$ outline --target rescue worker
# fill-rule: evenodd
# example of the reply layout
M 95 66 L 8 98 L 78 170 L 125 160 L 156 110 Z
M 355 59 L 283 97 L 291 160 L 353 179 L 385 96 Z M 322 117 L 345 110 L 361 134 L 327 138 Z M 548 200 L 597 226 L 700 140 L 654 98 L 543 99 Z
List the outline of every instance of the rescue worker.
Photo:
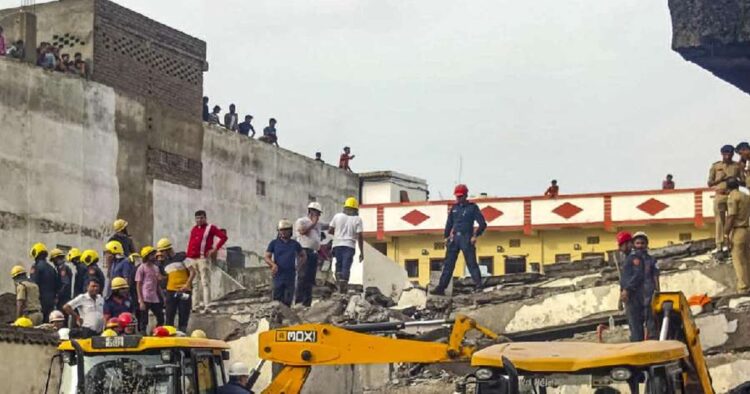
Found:
M 481 291 L 482 285 L 480 269 L 476 259 L 476 242 L 478 237 L 482 235 L 488 225 L 477 205 L 468 201 L 468 189 L 466 185 L 460 184 L 455 187 L 454 192 L 456 203 L 450 208 L 444 232 L 446 248 L 446 254 L 439 283 L 429 294 L 443 295 L 453 276 L 455 266 L 459 251 L 463 253 L 464 259 L 475 285 L 475 291 Z M 479 226 L 474 230 L 474 222 Z
M 50 322 L 36 326 L 35 328 L 51 331 L 57 331 L 60 329 L 65 327 L 65 318 L 64 313 L 58 310 L 55 310 L 50 313 L 48 320 Z
M 741 178 L 747 182 L 747 179 L 750 174 L 750 144 L 747 142 L 741 142 L 735 147 L 735 151 L 740 157 L 739 163 L 742 170 L 742 174 Z
M 722 251 L 724 244 L 724 224 L 727 208 L 727 198 L 728 192 L 726 186 L 726 180 L 732 177 L 742 177 L 742 169 L 740 164 L 732 160 L 734 152 L 734 147 L 730 145 L 726 145 L 721 148 L 722 160 L 714 163 L 710 168 L 707 185 L 715 191 L 714 202 L 715 232 L 716 252 Z
M 632 238 L 629 234 L 621 236 L 618 234 L 618 246 L 621 252 L 628 255 L 627 256 L 621 268 L 620 286 L 621 290 L 620 300 L 624 303 L 630 331 L 630 342 L 644 341 L 644 315 L 643 311 L 644 297 L 643 293 L 644 281 L 643 259 L 637 254 L 632 252 Z
M 184 252 L 175 253 L 169 239 L 163 238 L 158 241 L 156 250 L 150 247 L 144 247 L 141 252 L 142 256 L 144 260 L 154 258 L 156 253 L 162 254 L 164 260 L 163 264 L 165 273 L 167 278 L 165 299 L 166 297 L 165 308 L 166 312 L 165 321 L 167 325 L 174 326 L 176 318 L 179 314 L 179 323 L 177 326 L 179 330 L 185 332 L 188 324 L 191 311 L 192 301 L 192 282 L 196 275 L 195 267 L 188 267 L 184 262 L 186 257 Z
M 646 232 L 636 232 L 633 236 L 633 252 L 642 258 L 644 273 L 644 304 L 645 334 L 646 339 L 658 340 L 658 334 L 656 322 L 656 318 L 651 307 L 654 293 L 660 291 L 659 276 L 660 272 L 656 264 L 656 259 L 651 256 L 648 252 L 648 244 L 649 240 Z
M 147 253 L 135 275 L 137 293 L 137 313 L 140 323 L 138 329 L 142 332 L 146 332 L 148 322 L 149 310 L 154 314 L 158 326 L 164 325 L 164 301 L 160 289 L 160 283 L 162 276 L 160 271 L 156 264 L 154 257 L 155 253 Z
M 729 193 L 727 203 L 727 217 L 724 231 L 732 257 L 732 261 L 737 279 L 737 291 L 741 293 L 748 292 L 750 284 L 750 255 L 748 249 L 748 235 L 749 237 L 748 228 L 750 224 L 750 197 L 739 190 L 740 181 L 736 178 L 731 178 L 726 182 Z
M 67 261 L 74 266 L 75 270 L 75 275 L 73 281 L 73 297 L 83 293 L 84 291 L 84 282 L 86 274 L 86 265 L 81 262 L 81 251 L 77 248 L 71 248 L 68 252 L 66 256 Z
M 95 279 L 99 283 L 105 283 L 105 276 L 98 264 L 99 260 L 99 255 L 95 250 L 87 249 L 81 254 L 80 261 L 86 266 L 82 282 L 83 290 L 88 289 L 88 283 L 91 279 Z
M 39 288 L 41 308 L 41 312 L 43 317 L 43 322 L 46 323 L 50 312 L 55 309 L 56 304 L 57 292 L 59 285 L 59 278 L 55 269 L 51 264 L 47 262 L 48 251 L 45 245 L 41 243 L 35 243 L 30 250 L 30 255 L 35 261 L 31 270 L 31 279 L 36 283 Z
M 128 228 L 128 222 L 122 219 L 117 219 L 113 224 L 113 228 L 114 234 L 110 237 L 108 241 L 116 241 L 120 243 L 123 249 L 123 255 L 128 256 L 136 252 L 131 236 L 128 233 L 127 226 Z
M 134 306 L 132 301 L 130 287 L 126 279 L 119 277 L 114 277 L 111 282 L 112 294 L 104 302 L 103 310 L 104 320 L 109 321 L 110 318 L 117 318 L 124 312 L 134 312 Z
M 306 306 L 311 306 L 312 300 L 312 292 L 315 282 L 318 264 L 318 250 L 320 246 L 321 234 L 321 226 L 319 222 L 322 211 L 321 203 L 315 202 L 311 202 L 308 206 L 308 211 L 307 215 L 298 219 L 295 223 L 296 239 L 305 251 L 306 255 L 306 261 L 303 268 L 299 273 L 297 282 L 296 303 Z
M 228 372 L 229 380 L 226 384 L 217 390 L 217 394 L 247 394 L 252 392 L 247 387 L 250 375 L 250 369 L 244 362 L 235 362 L 230 367 Z
M 54 266 L 56 270 L 59 283 L 56 296 L 57 300 L 56 307 L 57 310 L 61 310 L 63 305 L 69 301 L 72 297 L 73 274 L 72 271 L 65 262 L 65 255 L 63 251 L 57 248 L 50 250 L 49 260 Z
M 32 321 L 33 325 L 40 325 L 43 321 L 43 317 L 41 313 L 40 294 L 38 286 L 28 278 L 26 270 L 23 266 L 17 265 L 11 268 L 11 277 L 15 283 L 16 291 L 16 318 L 27 317 Z
M 278 301 L 290 307 L 294 298 L 296 273 L 306 260 L 305 251 L 297 241 L 291 238 L 293 225 L 290 221 L 283 219 L 277 225 L 278 233 L 278 237 L 270 242 L 265 253 L 264 260 L 271 270 L 273 278 L 273 292 L 272 297 L 274 301 Z
M 328 232 L 333 235 L 333 239 L 332 243 L 334 256 L 336 260 L 336 274 L 339 290 L 342 294 L 347 291 L 350 274 L 354 256 L 356 252 L 356 247 L 359 246 L 360 253 L 358 261 L 363 262 L 364 258 L 363 223 L 359 213 L 359 205 L 357 199 L 353 197 L 350 197 L 345 200 L 343 212 L 335 214 L 330 223 Z
M 131 289 L 134 285 L 133 280 L 134 280 L 135 270 L 133 266 L 124 251 L 123 247 L 119 241 L 109 241 L 105 246 L 105 250 L 104 254 L 105 260 L 105 267 L 108 267 L 108 278 L 120 277 L 127 280 Z M 111 283 L 108 283 L 105 289 L 105 298 L 108 298 L 111 293 Z
M 26 328 L 30 328 L 34 327 L 32 320 L 26 317 L 19 317 L 19 318 L 15 320 L 12 326 L 17 327 Z

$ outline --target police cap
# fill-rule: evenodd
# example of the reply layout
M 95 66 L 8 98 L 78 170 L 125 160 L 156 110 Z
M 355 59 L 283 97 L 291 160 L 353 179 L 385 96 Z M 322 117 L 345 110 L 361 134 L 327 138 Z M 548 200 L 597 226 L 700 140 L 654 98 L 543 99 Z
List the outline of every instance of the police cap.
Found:
M 734 153 L 734 147 L 731 145 L 724 145 L 721 149 L 721 153 Z

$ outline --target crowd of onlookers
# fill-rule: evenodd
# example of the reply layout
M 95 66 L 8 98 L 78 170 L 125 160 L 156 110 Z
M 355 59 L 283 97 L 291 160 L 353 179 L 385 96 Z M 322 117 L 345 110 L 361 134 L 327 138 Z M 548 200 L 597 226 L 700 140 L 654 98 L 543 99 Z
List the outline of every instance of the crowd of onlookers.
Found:
M 72 60 L 69 53 L 61 53 L 59 47 L 47 42 L 42 42 L 36 50 L 36 65 L 48 70 L 79 75 L 80 77 L 88 77 L 88 66 L 81 53 L 74 53 Z M 0 26 L 0 56 L 21 60 L 26 59 L 26 47 L 24 41 L 20 39 L 6 44 L 6 41 L 2 26 Z

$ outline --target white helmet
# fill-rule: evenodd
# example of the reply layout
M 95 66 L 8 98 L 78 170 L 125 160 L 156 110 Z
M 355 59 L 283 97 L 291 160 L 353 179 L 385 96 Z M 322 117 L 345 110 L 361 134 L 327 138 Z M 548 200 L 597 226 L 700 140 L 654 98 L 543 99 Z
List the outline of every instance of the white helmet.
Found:
M 280 230 L 288 229 L 292 229 L 293 225 L 292 224 L 289 220 L 285 219 L 283 219 L 278 222 L 278 224 L 277 229 Z
M 649 240 L 648 236 L 645 232 L 641 231 L 639 231 L 635 233 L 632 238 L 634 239 L 640 237 L 644 238 L 646 241 L 647 243 Z
M 249 376 L 250 372 L 249 368 L 245 363 L 241 362 L 234 362 L 230 367 L 228 371 L 228 375 L 231 376 Z
M 48 321 L 51 323 L 53 322 L 64 321 L 65 319 L 64 315 L 61 311 L 57 310 L 52 310 L 54 311 L 50 312 Z
M 307 208 L 316 210 L 321 213 L 322 213 L 322 208 L 321 204 L 315 201 L 314 201 L 310 203 Z

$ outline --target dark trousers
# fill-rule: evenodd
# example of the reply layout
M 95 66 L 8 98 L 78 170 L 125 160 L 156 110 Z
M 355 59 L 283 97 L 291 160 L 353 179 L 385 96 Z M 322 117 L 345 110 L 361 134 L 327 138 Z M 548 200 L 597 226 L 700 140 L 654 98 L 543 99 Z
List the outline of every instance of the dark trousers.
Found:
M 350 247 L 344 246 L 338 246 L 333 248 L 333 253 L 336 260 L 336 271 L 337 279 L 348 283 L 350 274 L 351 267 L 353 263 L 354 253 L 355 255 L 355 249 Z
M 53 295 L 50 299 L 49 295 L 47 298 L 40 298 L 41 307 L 41 311 L 43 316 L 43 323 L 48 323 L 49 315 L 55 308 L 55 301 Z
M 166 311 L 166 325 L 175 326 L 175 318 L 179 313 L 179 324 L 176 326 L 179 331 L 186 332 L 191 311 L 192 299 L 191 293 L 187 293 L 171 291 L 166 291 L 166 303 L 165 307 Z M 188 298 L 182 298 L 185 293 Z
M 644 310 L 645 333 L 645 338 L 650 340 L 654 340 L 658 339 L 659 335 L 657 324 L 657 318 L 653 311 L 651 305 L 653 295 L 646 296 L 644 300 L 644 305 L 643 312 Z
M 75 327 L 70 329 L 69 336 L 71 338 L 89 338 L 100 335 L 100 332 L 95 331 L 87 327 Z
M 644 340 L 644 312 L 643 298 L 642 294 L 629 294 L 628 300 L 625 304 L 625 310 L 630 331 L 630 342 L 639 342 Z
M 160 303 L 145 303 L 146 307 L 146 310 L 138 310 L 138 328 L 140 332 L 145 332 L 148 325 L 149 310 L 153 313 L 157 321 L 157 326 L 160 326 L 164 325 L 164 316 L 163 305 Z
M 290 307 L 294 298 L 295 284 L 295 276 L 286 274 L 287 276 L 282 277 L 280 271 L 273 279 L 273 292 L 272 297 L 274 301 L 278 301 Z
M 441 275 L 437 289 L 444 289 L 448 286 L 452 278 L 459 252 L 462 252 L 468 269 L 476 287 L 481 286 L 481 273 L 476 258 L 476 247 L 470 243 L 470 237 L 464 236 L 455 236 L 453 240 L 446 245 L 446 255 L 443 266 Z
M 311 306 L 312 300 L 312 292 L 315 282 L 317 271 L 317 266 L 318 258 L 317 254 L 314 250 L 305 248 L 307 258 L 303 269 L 298 275 L 297 280 L 296 303 L 306 306 Z

